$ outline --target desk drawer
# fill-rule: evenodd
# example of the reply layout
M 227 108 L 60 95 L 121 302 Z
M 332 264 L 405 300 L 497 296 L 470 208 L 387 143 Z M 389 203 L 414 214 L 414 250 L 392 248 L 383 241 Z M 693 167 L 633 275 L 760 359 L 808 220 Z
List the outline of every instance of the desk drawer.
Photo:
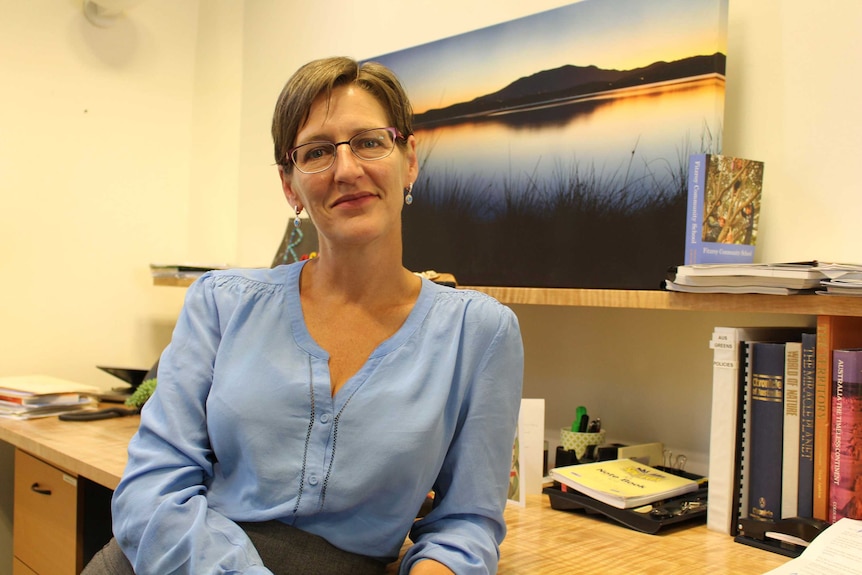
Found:
M 78 499 L 77 478 L 62 471 L 18 449 L 15 453 L 15 478 L 13 532 L 13 553 L 16 559 L 38 575 L 74 575 L 80 571 L 77 531 L 78 517 Z

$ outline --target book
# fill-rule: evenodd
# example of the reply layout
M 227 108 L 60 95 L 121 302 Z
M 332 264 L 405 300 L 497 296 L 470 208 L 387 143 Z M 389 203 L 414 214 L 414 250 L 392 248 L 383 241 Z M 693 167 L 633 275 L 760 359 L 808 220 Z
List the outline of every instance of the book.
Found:
M 19 405 L 8 403 L 0 404 L 0 418 L 5 419 L 25 420 L 63 414 L 81 410 L 96 406 L 98 402 L 96 399 L 90 396 L 82 396 L 74 403 L 31 405 Z
M 743 359 L 744 371 L 741 375 L 743 380 L 740 391 L 740 407 L 738 417 L 738 447 L 735 471 L 737 479 L 737 509 L 735 529 L 735 534 L 739 534 L 741 529 L 740 519 L 748 517 L 749 489 L 749 480 L 751 465 L 750 445 L 751 441 L 751 388 L 752 372 L 751 355 L 752 343 L 748 341 L 743 346 Z
M 706 276 L 694 275 L 692 276 L 680 276 L 678 280 L 674 277 L 668 279 L 680 285 L 691 287 L 764 287 L 769 288 L 773 287 L 798 290 L 808 290 L 820 287 L 823 283 L 815 278 L 810 279 L 775 277 L 743 276 L 730 276 L 726 275 Z
M 826 276 L 816 265 L 801 264 L 703 264 L 699 265 L 675 266 L 668 270 L 668 279 L 682 285 L 695 286 L 747 286 L 784 287 L 794 289 L 811 289 L 819 287 Z
M 759 224 L 764 166 L 763 162 L 742 158 L 712 154 L 694 154 L 689 157 L 688 174 L 687 217 L 684 263 L 738 263 L 753 262 Z
M 24 376 L 14 376 L 0 377 L 0 394 L 6 397 L 17 397 L 22 399 L 28 399 L 65 394 L 98 394 L 100 389 L 94 386 L 45 375 L 26 375 Z
M 0 390 L 0 405 L 23 406 L 36 406 L 53 405 L 74 404 L 80 401 L 81 395 L 77 393 L 58 393 L 35 395 L 23 395 L 11 392 Z
M 834 523 L 843 518 L 862 519 L 862 348 L 848 348 L 833 350 L 832 417 L 831 435 L 832 452 L 829 494 L 829 522 Z
M 703 286 L 681 284 L 670 280 L 665 280 L 665 288 L 670 291 L 690 293 L 740 293 L 778 295 L 800 295 L 808 292 L 808 290 L 790 288 L 779 286 L 758 285 L 754 284 L 750 285 L 725 285 Z
M 862 266 L 855 264 L 831 264 L 820 267 L 826 278 L 820 282 L 821 291 L 816 292 L 828 295 L 845 295 L 858 296 L 862 295 Z
M 799 475 L 800 451 L 800 409 L 801 363 L 802 345 L 801 341 L 787 341 L 785 345 L 783 414 L 782 473 L 781 518 L 789 518 L 798 516 Z
M 776 327 L 747 327 L 715 326 L 709 346 L 713 351 L 713 373 L 710 430 L 709 471 L 709 506 L 707 516 L 707 527 L 711 530 L 733 535 L 737 535 L 737 521 L 740 511 L 740 503 L 748 481 L 742 481 L 743 436 L 746 428 L 745 411 L 746 401 L 744 395 L 746 390 L 747 340 L 784 340 L 796 338 L 800 328 Z
M 862 282 L 858 282 L 848 283 L 841 280 L 824 280 L 821 284 L 824 289 L 816 291 L 819 294 L 827 295 L 850 296 L 854 296 L 855 297 L 862 296 Z
M 802 349 L 800 375 L 800 425 L 799 448 L 799 463 L 797 509 L 797 517 L 812 518 L 813 503 L 814 423 L 816 340 L 816 333 L 802 333 L 801 338 Z
M 710 264 L 695 264 L 675 266 L 668 269 L 664 287 L 668 290 L 695 293 L 753 293 L 777 295 L 797 295 L 807 293 L 815 293 L 827 276 L 817 261 L 810 262 L 766 264 L 762 263 Z
M 631 459 L 615 459 L 555 468 L 550 471 L 551 477 L 562 485 L 589 496 L 615 508 L 626 509 L 640 506 L 695 491 L 700 487 L 698 481 L 667 472 Z
M 808 280 L 807 285 L 813 285 L 809 280 L 841 279 L 847 281 L 853 281 L 862 279 L 862 265 L 831 263 L 814 260 L 809 261 L 766 263 L 706 263 L 671 266 L 667 271 L 678 277 L 687 277 L 715 278 L 729 276 L 735 276 L 753 278 L 776 278 Z
M 815 363 L 814 461 L 813 497 L 812 510 L 813 518 L 825 521 L 829 521 L 829 485 L 831 442 L 831 400 L 832 378 L 832 353 L 833 349 L 862 346 L 862 317 L 834 316 L 822 315 L 817 317 L 817 345 Z
M 748 518 L 764 521 L 778 521 L 781 517 L 782 483 L 784 373 L 785 359 L 785 342 L 751 342 L 751 364 L 750 404 L 751 408 L 750 457 Z
M 775 263 L 690 264 L 671 267 L 668 271 L 673 274 L 677 281 L 696 281 L 692 278 L 699 278 L 704 281 L 708 278 L 747 278 L 749 282 L 761 281 L 766 285 L 789 285 L 794 282 L 785 283 L 779 280 L 804 280 L 800 285 L 808 287 L 814 286 L 827 277 L 827 272 L 815 261 L 807 262 Z
M 708 264 L 690 264 L 675 266 L 670 269 L 680 276 L 736 276 L 759 277 L 778 277 L 812 279 L 810 278 L 821 279 L 826 275 L 816 260 L 802 262 L 770 263 L 740 263 L 724 264 L 720 263 Z
M 856 271 L 851 271 L 830 269 L 826 269 L 823 273 L 828 277 L 820 282 L 820 287 L 825 289 L 817 293 L 824 293 L 828 295 L 845 295 L 858 296 L 862 295 L 862 270 Z

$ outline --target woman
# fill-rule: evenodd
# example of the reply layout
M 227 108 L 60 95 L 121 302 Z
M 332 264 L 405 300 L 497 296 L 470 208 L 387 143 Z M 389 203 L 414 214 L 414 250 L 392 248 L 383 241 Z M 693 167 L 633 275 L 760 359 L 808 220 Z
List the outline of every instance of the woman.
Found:
M 505 526 L 502 516 L 522 382 L 523 352 L 517 321 L 511 311 L 484 294 L 438 286 L 402 266 L 401 211 L 419 171 L 410 104 L 396 77 L 385 67 L 335 57 L 306 64 L 284 86 L 272 120 L 275 154 L 284 195 L 297 212 L 307 211 L 319 234 L 319 257 L 269 270 L 235 270 L 208 273 L 190 287 L 171 342 L 160 359 L 157 390 L 142 411 L 140 429 L 130 443 L 128 466 L 112 500 L 116 541 L 139 575 L 177 573 L 374 573 L 396 559 L 408 531 L 413 542 L 401 561 L 400 573 L 495 573 Z M 429 491 L 435 492 L 434 509 L 414 523 L 417 512 Z

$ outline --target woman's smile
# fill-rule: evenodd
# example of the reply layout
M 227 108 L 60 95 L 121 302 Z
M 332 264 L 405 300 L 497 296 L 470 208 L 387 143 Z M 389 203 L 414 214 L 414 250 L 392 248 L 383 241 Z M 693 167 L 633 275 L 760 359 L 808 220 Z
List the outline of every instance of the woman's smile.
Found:
M 362 192 L 360 193 L 347 194 L 339 197 L 332 203 L 332 208 L 339 207 L 353 209 L 362 208 L 378 197 L 376 195 L 369 192 Z

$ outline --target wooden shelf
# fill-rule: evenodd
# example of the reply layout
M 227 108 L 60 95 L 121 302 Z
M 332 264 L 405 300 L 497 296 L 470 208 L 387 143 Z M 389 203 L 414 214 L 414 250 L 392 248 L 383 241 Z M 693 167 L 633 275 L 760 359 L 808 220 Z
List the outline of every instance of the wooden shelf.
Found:
M 466 289 L 474 289 L 490 295 L 504 304 L 521 304 L 633 309 L 766 313 L 807 315 L 862 316 L 862 297 L 811 295 L 797 295 L 791 296 L 747 294 L 697 294 L 651 290 L 632 290 L 474 286 L 459 286 Z M 155 286 L 188 287 L 196 278 L 182 277 L 162 277 L 153 279 Z
M 696 311 L 738 312 L 813 315 L 862 316 L 862 298 L 849 296 L 804 295 L 785 296 L 781 295 L 737 294 L 697 294 L 651 290 L 618 290 L 549 288 L 474 287 L 473 289 L 486 293 L 506 304 L 530 304 L 587 307 Z
M 189 287 L 197 277 L 181 276 L 183 277 L 169 277 L 164 276 L 160 277 L 153 277 L 153 286 L 178 287 Z

